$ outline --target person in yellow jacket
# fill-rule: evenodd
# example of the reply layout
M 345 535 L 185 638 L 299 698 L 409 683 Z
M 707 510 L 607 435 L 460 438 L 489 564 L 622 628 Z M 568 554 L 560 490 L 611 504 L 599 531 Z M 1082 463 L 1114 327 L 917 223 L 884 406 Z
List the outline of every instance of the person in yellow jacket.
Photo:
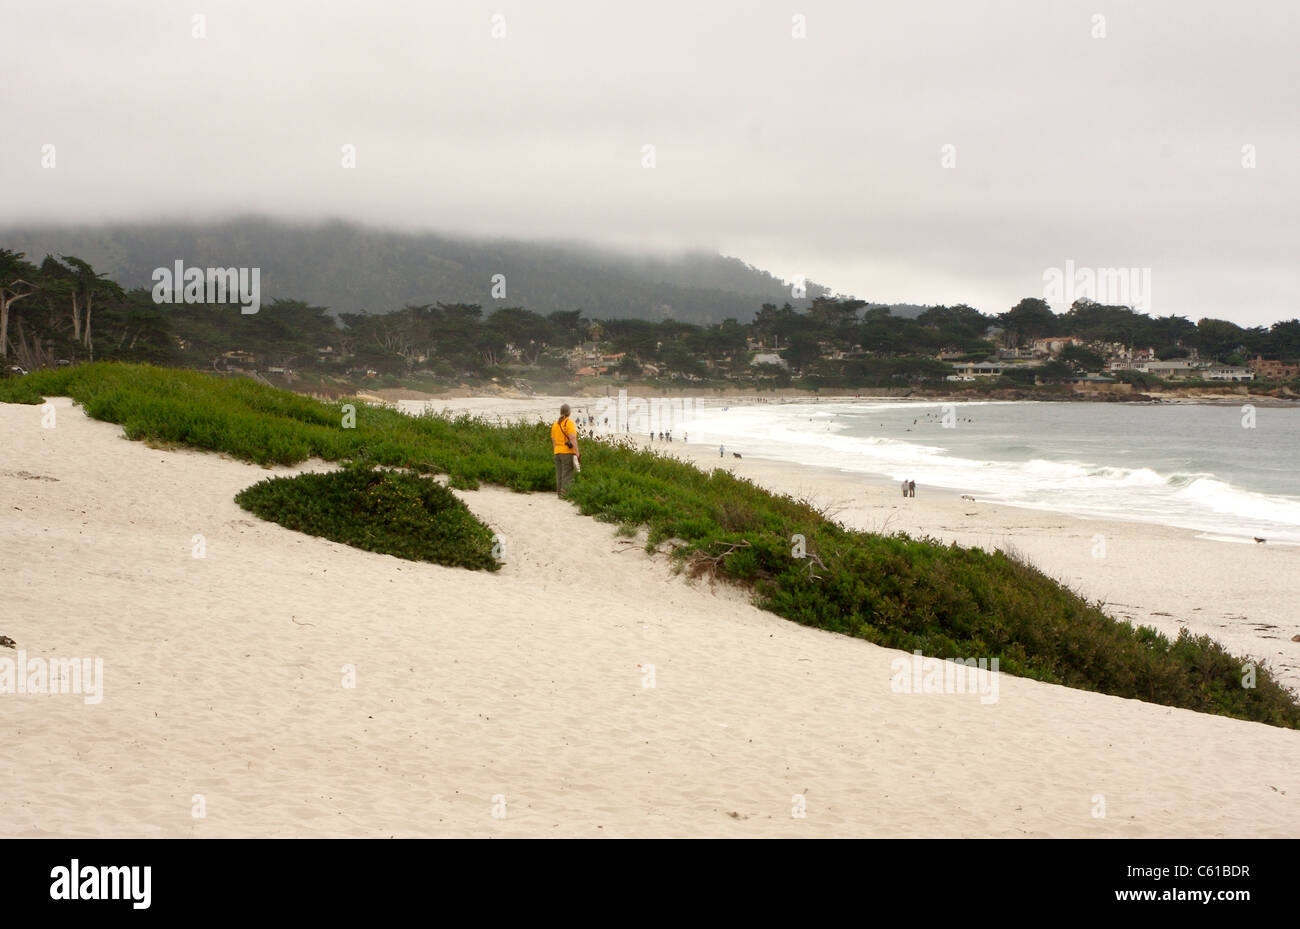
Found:
M 556 467 L 556 480 L 557 496 L 563 497 L 573 478 L 575 468 L 579 467 L 580 454 L 578 449 L 577 428 L 570 416 L 570 408 L 568 404 L 563 404 L 560 410 L 560 416 L 551 428 L 551 437 Z

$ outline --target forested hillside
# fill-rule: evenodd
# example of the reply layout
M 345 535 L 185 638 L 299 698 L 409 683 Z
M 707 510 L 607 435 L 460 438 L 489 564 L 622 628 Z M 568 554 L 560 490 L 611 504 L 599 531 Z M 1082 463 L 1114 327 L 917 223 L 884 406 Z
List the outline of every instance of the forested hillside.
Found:
M 764 301 L 804 308 L 828 289 L 809 282 L 806 299 L 795 299 L 788 284 L 738 259 L 698 251 L 675 257 L 636 255 L 575 244 L 480 240 L 425 233 L 386 231 L 349 223 L 295 224 L 261 217 L 200 224 L 155 223 L 90 226 L 11 227 L 0 231 L 0 240 L 7 248 L 30 255 L 76 255 L 126 288 L 152 286 L 152 271 L 181 260 L 188 266 L 261 268 L 262 297 L 303 300 L 338 313 L 357 312 L 385 313 L 404 306 L 442 302 L 527 307 L 541 314 L 579 309 L 589 318 L 635 318 L 708 324 L 731 318 L 747 322 Z M 492 293 L 494 275 L 505 275 L 505 296 Z

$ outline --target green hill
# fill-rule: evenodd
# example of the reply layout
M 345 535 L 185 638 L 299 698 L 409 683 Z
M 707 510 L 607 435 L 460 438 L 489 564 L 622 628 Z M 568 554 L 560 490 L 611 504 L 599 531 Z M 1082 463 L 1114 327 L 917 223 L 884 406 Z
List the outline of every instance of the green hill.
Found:
M 790 287 L 770 274 L 736 259 L 698 251 L 671 257 L 639 255 L 575 243 L 478 240 L 429 232 L 390 231 L 337 221 L 303 225 L 255 216 L 207 223 L 128 223 L 90 226 L 13 226 L 0 230 L 0 245 L 39 259 L 47 254 L 75 255 L 127 288 L 152 286 L 152 270 L 183 260 L 187 266 L 261 268 L 262 299 L 295 299 L 330 308 L 334 312 L 389 312 L 408 304 L 479 303 L 488 311 L 498 306 L 524 306 L 539 314 L 581 309 L 588 318 L 674 319 L 693 323 L 717 323 L 729 317 L 747 322 L 764 302 L 807 308 L 812 298 L 830 293 L 825 287 L 808 283 L 807 299 L 793 300 Z M 492 294 L 493 275 L 506 275 L 506 297 L 497 301 Z

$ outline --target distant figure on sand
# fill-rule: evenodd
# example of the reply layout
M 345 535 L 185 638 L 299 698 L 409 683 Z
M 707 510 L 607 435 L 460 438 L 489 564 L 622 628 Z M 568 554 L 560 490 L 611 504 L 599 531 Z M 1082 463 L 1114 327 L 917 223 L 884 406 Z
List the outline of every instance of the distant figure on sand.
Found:
M 915 481 L 911 480 L 908 484 L 908 497 L 915 497 L 916 485 Z
M 901 481 L 902 496 L 907 497 L 909 489 L 909 484 L 907 480 Z
M 719 449 L 719 453 L 720 457 L 725 457 L 725 445 L 720 445 Z
M 576 425 L 570 417 L 570 406 L 564 403 L 560 409 L 560 416 L 551 428 L 551 438 L 556 468 L 556 482 L 557 496 L 563 498 L 572 480 L 579 454 Z

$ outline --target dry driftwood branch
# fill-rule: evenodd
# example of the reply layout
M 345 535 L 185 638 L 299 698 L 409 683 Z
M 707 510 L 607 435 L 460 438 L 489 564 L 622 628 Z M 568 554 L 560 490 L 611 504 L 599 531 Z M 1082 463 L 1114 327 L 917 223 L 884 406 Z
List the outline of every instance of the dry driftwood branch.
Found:
M 715 554 L 701 550 L 694 551 L 687 557 L 687 565 L 688 575 L 693 579 L 707 573 L 711 581 L 715 579 L 718 569 L 726 557 L 738 549 L 751 547 L 751 543 L 746 540 L 742 540 L 738 542 L 727 544 L 724 550 Z
M 822 571 L 826 571 L 827 567 L 824 562 L 816 552 L 807 552 L 805 558 L 810 578 L 814 580 L 822 580 L 821 576 L 814 571 L 814 567 L 820 568 Z

